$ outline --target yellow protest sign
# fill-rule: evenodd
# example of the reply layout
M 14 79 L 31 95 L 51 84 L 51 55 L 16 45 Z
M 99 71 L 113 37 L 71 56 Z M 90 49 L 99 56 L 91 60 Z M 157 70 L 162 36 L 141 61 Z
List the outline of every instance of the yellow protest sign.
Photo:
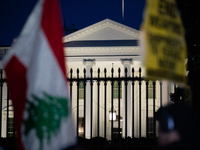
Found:
M 186 81 L 185 63 L 186 59 L 186 45 L 184 37 L 184 29 L 177 7 L 175 0 L 146 0 L 146 6 L 144 14 L 144 21 L 142 25 L 142 31 L 144 35 L 143 38 L 145 45 L 145 52 L 144 63 L 146 70 L 146 75 L 147 79 L 155 80 L 160 79 L 165 79 L 185 83 Z

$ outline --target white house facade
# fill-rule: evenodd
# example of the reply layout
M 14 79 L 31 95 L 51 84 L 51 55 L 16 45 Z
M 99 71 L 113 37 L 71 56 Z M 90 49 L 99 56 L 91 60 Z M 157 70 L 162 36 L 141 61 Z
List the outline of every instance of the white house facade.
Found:
M 122 75 L 124 76 L 124 69 L 127 68 L 128 70 L 128 76 L 131 76 L 131 69 L 134 68 L 135 70 L 135 75 L 138 76 L 140 66 L 142 69 L 141 58 L 141 52 L 140 47 L 138 43 L 139 39 L 140 31 L 134 29 L 124 25 L 116 22 L 109 19 L 104 20 L 73 33 L 64 37 L 66 62 L 68 70 L 68 77 L 71 68 L 73 68 L 74 77 L 76 77 L 76 69 L 79 68 L 80 69 L 79 73 L 83 78 L 83 68 L 86 68 L 86 76 L 90 77 L 90 69 L 92 68 L 94 72 L 94 76 L 97 76 L 97 69 L 100 68 L 100 72 L 101 76 L 104 76 L 104 68 L 108 69 L 107 70 L 107 76 L 111 76 L 111 69 L 114 68 L 114 76 L 117 77 L 118 75 L 118 68 L 121 68 Z M 156 92 L 155 100 L 156 110 L 162 105 L 169 103 L 169 96 L 170 90 L 169 86 L 167 82 L 162 82 L 162 88 L 160 88 L 160 83 L 158 80 L 156 83 Z M 103 125 L 104 119 L 104 110 L 107 109 L 107 115 L 109 116 L 109 112 L 112 108 L 111 103 L 111 91 L 109 91 L 111 88 L 109 83 L 107 89 L 107 97 L 108 101 L 106 109 L 104 106 L 104 96 L 100 96 L 100 122 L 103 122 L 100 126 L 100 136 L 104 137 L 104 129 Z M 141 128 L 143 128 L 141 134 L 142 138 L 146 136 L 146 97 L 145 82 L 142 82 L 142 86 L 141 91 L 142 91 L 141 98 L 142 101 L 141 106 Z M 128 113 L 127 120 L 127 136 L 132 137 L 132 107 L 131 109 L 132 104 L 131 83 L 128 83 L 127 108 Z M 89 86 L 89 83 L 86 87 L 86 120 L 85 124 L 86 128 L 85 138 L 90 138 L 91 117 L 90 112 L 90 98 L 91 100 Z M 134 99 L 135 103 L 134 114 L 135 115 L 134 120 L 134 136 L 139 138 L 139 118 L 138 116 L 139 112 L 139 108 L 138 83 L 136 83 L 135 88 L 135 95 Z M 124 120 L 124 112 L 126 111 L 124 107 L 125 103 L 124 102 L 125 95 L 124 90 L 124 86 L 122 83 L 122 88 L 121 107 L 120 111 L 121 117 L 121 123 L 120 128 L 122 128 L 122 136 L 125 137 L 124 130 L 125 123 Z M 76 95 L 77 91 L 76 85 L 73 86 L 72 107 L 72 112 L 76 122 L 77 119 L 76 116 L 77 99 Z M 93 137 L 97 136 L 97 119 L 96 121 L 97 115 L 96 111 L 93 111 L 92 136 Z M 107 116 L 106 133 L 107 140 L 111 138 L 111 124 Z M 153 117 L 153 101 L 150 97 L 149 102 L 148 116 L 149 118 Z M 97 97 L 96 90 L 94 90 L 93 99 L 93 110 L 97 110 Z M 78 116 L 83 117 L 83 101 L 80 100 L 79 107 L 80 112 Z M 117 100 L 114 99 L 114 109 L 118 112 Z M 100 87 L 101 91 L 100 95 L 104 95 L 103 82 Z M 118 127 L 118 123 L 114 121 L 114 128 Z

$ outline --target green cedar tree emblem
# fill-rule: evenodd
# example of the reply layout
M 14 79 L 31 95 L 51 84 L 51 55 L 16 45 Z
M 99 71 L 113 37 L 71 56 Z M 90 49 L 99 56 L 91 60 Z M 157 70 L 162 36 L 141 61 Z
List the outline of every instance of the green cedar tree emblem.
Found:
M 51 140 L 52 135 L 57 135 L 59 128 L 60 127 L 62 118 L 68 116 L 68 103 L 66 98 L 62 98 L 54 96 L 52 96 L 46 93 L 44 93 L 42 98 L 37 97 L 36 95 L 32 95 L 33 101 L 34 102 L 27 101 L 27 105 L 26 110 L 29 116 L 25 119 L 23 121 L 25 128 L 25 129 L 24 133 L 26 137 L 32 129 L 36 129 L 36 134 L 39 140 L 40 144 L 40 149 L 42 149 L 43 145 L 43 139 L 47 139 L 48 144 Z

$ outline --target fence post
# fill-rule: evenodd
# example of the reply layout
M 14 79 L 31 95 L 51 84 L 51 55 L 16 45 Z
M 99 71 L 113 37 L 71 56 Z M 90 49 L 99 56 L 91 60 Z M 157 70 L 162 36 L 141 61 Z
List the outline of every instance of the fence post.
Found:
M 154 141 L 156 138 L 156 125 L 155 112 L 155 86 L 156 82 L 154 80 L 153 85 L 153 122 L 154 128 L 153 133 Z
M 134 110 L 135 110 L 134 107 L 134 81 L 135 83 L 134 76 L 134 68 L 132 68 L 132 137 L 134 140 L 134 113 L 135 115 Z
M 100 102 L 100 88 L 99 90 L 100 84 L 99 80 L 100 78 L 100 68 L 98 68 L 98 73 L 97 86 L 98 90 L 97 88 L 97 97 L 98 95 L 97 100 L 98 100 L 97 105 L 97 131 L 98 143 L 98 150 L 100 145 L 99 144 L 100 144 L 99 139 L 99 118 L 100 120 L 99 115 L 99 113 L 100 109 L 99 111 L 100 104 L 99 100 Z
M 79 128 L 79 69 L 77 69 L 77 138 L 79 134 L 78 130 Z
M 125 138 L 127 138 L 127 68 L 125 68 Z
M 120 73 L 121 71 L 119 67 L 118 72 L 118 133 L 119 143 L 121 138 L 120 137 L 120 117 L 121 119 L 120 113 L 120 109 L 121 105 L 119 104 L 121 104 L 120 99 L 121 98 L 120 93 L 120 87 L 121 89 L 120 85 L 121 87 Z M 120 142 L 120 144 L 121 144 L 121 143 Z
M 139 68 L 139 138 L 141 138 L 141 68 Z
M 3 89 L 3 71 L 1 68 L 1 74 L 0 85 L 1 91 L 0 89 L 1 94 L 0 103 L 0 110 L 1 108 L 0 115 L 0 139 L 1 137 L 2 123 L 2 103 Z
M 146 135 L 147 139 L 149 139 L 148 130 L 149 130 L 149 126 L 148 113 L 148 81 L 146 81 Z
M 105 95 L 104 99 L 105 97 L 104 110 L 105 108 L 104 117 L 104 137 L 106 140 L 106 95 L 107 97 L 106 92 L 106 88 L 107 84 L 106 77 L 106 72 L 107 72 L 105 67 L 104 72 L 105 77 L 104 82 L 104 84 L 105 88 L 104 86 L 105 93 L 104 97 Z
M 72 81 L 73 83 L 72 78 L 73 69 L 70 69 L 70 111 L 72 114 Z
M 98 67 L 98 79 L 97 84 L 98 88 L 97 91 L 97 97 L 98 95 L 97 100 L 98 98 L 97 107 L 97 118 L 98 116 L 97 123 L 97 127 L 98 133 L 97 131 L 98 134 L 97 134 L 99 138 L 99 110 L 100 104 L 99 105 L 100 101 L 99 103 L 100 99 L 100 88 L 99 90 L 100 84 L 99 80 L 100 76 L 100 70 Z
M 91 87 L 91 94 L 90 92 L 91 96 L 91 123 L 90 121 L 91 125 L 91 129 L 90 136 L 92 140 L 92 128 L 93 130 L 92 126 L 92 122 L 93 118 L 92 119 L 93 115 L 93 81 L 92 77 L 93 79 L 92 75 L 93 71 L 91 67 L 90 71 L 91 75 L 91 79 L 90 83 Z
M 9 90 L 7 86 L 7 127 L 6 136 L 8 139 L 8 127 L 9 113 Z M 8 143 L 7 142 L 7 144 L 8 144 Z
M 83 71 L 84 73 L 84 138 L 86 138 L 86 133 L 85 135 L 86 127 L 86 70 L 85 67 Z
M 112 79 L 111 82 L 111 114 L 112 112 L 111 116 L 112 114 L 111 121 L 111 144 L 113 144 L 113 86 L 114 82 L 113 81 L 113 76 L 114 70 L 112 67 L 111 72 Z

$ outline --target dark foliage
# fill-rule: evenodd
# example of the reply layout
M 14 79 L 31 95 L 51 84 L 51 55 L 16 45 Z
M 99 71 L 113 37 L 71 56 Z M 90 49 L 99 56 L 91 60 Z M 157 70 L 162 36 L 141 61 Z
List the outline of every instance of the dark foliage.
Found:
M 188 57 L 187 68 L 189 72 L 188 73 L 188 83 L 191 89 L 191 97 L 193 106 L 197 109 L 200 110 L 200 13 L 199 4 L 198 6 L 199 1 L 197 0 L 176 0 L 177 2 L 178 8 L 179 8 L 184 27 L 185 27 L 185 36 L 187 47 L 188 53 Z
M 179 101 L 183 100 L 183 89 L 179 88 L 177 88 L 175 92 L 170 94 L 170 100 L 173 102 Z

